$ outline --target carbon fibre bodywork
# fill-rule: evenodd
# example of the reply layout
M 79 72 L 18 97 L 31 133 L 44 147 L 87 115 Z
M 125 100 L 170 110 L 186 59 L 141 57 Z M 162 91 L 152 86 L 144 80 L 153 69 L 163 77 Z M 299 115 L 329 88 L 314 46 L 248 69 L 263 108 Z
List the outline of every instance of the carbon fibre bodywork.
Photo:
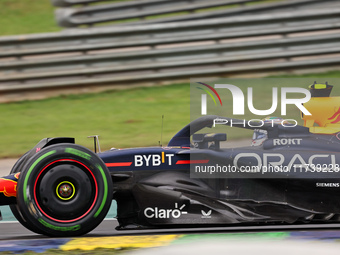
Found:
M 340 202 L 337 198 L 340 186 L 339 172 L 316 173 L 309 177 L 305 171 L 296 171 L 273 173 L 265 177 L 240 174 L 223 178 L 205 177 L 192 178 L 189 170 L 197 165 L 206 163 L 237 166 L 238 170 L 242 166 L 258 165 L 258 160 L 267 157 L 267 161 L 279 162 L 283 166 L 293 166 L 298 163 L 309 162 L 320 164 L 334 164 L 340 161 L 340 141 L 336 134 L 311 134 L 306 127 L 299 126 L 291 127 L 265 125 L 261 128 L 268 132 L 268 138 L 262 145 L 228 149 L 220 148 L 221 134 L 209 136 L 217 139 L 200 140 L 196 145 L 190 144 L 191 136 L 203 128 L 212 126 L 215 119 L 219 118 L 230 121 L 233 119 L 215 116 L 205 116 L 194 121 L 185 127 L 174 136 L 167 147 L 143 148 L 138 148 L 123 150 L 114 150 L 98 154 L 106 164 L 113 179 L 114 194 L 118 207 L 118 213 L 117 217 L 120 224 L 118 229 L 191 226 L 241 224 L 266 224 L 271 223 L 284 224 L 314 222 L 333 222 L 339 220 Z M 275 144 L 273 139 L 297 139 L 298 143 L 281 145 Z M 243 158 L 235 162 L 235 158 L 242 154 Z M 242 128 L 255 129 L 247 125 Z M 282 155 L 278 158 L 273 158 L 278 155 Z
M 337 134 L 311 134 L 308 128 L 301 126 L 287 127 L 280 125 L 265 125 L 260 128 L 268 133 L 267 139 L 259 146 L 250 146 L 225 149 L 219 144 L 226 139 L 226 134 L 212 134 L 198 133 L 204 128 L 212 127 L 216 118 L 224 121 L 227 126 L 233 121 L 240 123 L 239 120 L 216 116 L 204 116 L 188 124 L 173 137 L 167 147 L 158 147 L 123 149 L 114 149 L 96 154 L 104 163 L 112 178 L 113 190 L 113 197 L 117 202 L 117 218 L 119 222 L 118 229 L 223 226 L 239 224 L 253 225 L 258 224 L 278 224 L 336 222 L 340 220 L 340 202 L 338 198 L 340 186 L 339 171 L 317 173 L 311 176 L 305 171 L 275 172 L 266 176 L 240 172 L 229 176 L 207 175 L 195 176 L 193 172 L 196 166 L 208 165 L 213 166 L 217 164 L 226 166 L 243 167 L 278 165 L 289 167 L 299 164 L 338 164 L 340 160 L 340 141 Z M 56 138 L 52 139 L 44 139 L 22 158 L 15 172 L 20 172 L 29 158 L 51 146 L 56 149 L 58 144 L 62 145 L 75 143 L 72 138 Z M 1 185 L 16 191 L 17 174 L 0 179 Z M 2 189 L 0 200 L 1 204 L 15 204 L 15 193 L 8 197 Z M 256 129 L 248 124 L 235 124 L 237 128 Z M 63 227 L 63 223 L 52 227 L 54 231 L 58 231 Z M 32 225 L 27 225 L 28 228 L 39 233 Z M 46 231 L 49 236 L 56 233 Z M 64 232 L 59 232 L 55 235 L 63 235 Z

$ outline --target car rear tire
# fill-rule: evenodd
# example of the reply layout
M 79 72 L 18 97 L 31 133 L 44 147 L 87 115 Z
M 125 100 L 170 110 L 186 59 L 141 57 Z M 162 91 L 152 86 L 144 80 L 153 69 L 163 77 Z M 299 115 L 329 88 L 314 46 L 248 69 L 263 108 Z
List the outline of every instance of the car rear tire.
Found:
M 112 198 L 112 181 L 108 171 L 105 165 L 99 157 L 91 151 L 81 146 L 73 144 L 57 144 L 48 147 L 42 150 L 29 159 L 23 168 L 18 182 L 17 199 L 17 205 L 23 219 L 28 225 L 28 229 L 32 226 L 38 229 L 39 233 L 50 236 L 79 236 L 87 233 L 99 225 L 106 215 L 111 204 Z

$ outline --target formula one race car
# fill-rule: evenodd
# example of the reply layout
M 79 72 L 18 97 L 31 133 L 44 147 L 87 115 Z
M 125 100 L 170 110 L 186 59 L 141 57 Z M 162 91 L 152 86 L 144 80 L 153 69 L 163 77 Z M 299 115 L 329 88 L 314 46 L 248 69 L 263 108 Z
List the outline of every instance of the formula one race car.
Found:
M 305 126 L 294 125 L 281 121 L 264 122 L 259 126 L 248 122 L 217 116 L 204 116 L 193 121 L 177 133 L 170 141 L 167 147 L 136 148 L 130 149 L 114 149 L 104 152 L 94 153 L 90 150 L 75 144 L 73 138 L 52 138 L 44 139 L 19 159 L 12 169 L 10 175 L 0 179 L 0 205 L 9 204 L 13 213 L 20 223 L 34 232 L 50 236 L 73 236 L 85 234 L 93 229 L 104 219 L 113 198 L 117 203 L 118 229 L 136 229 L 182 227 L 243 225 L 340 222 L 340 202 L 338 195 L 340 184 L 340 135 L 336 132 L 340 129 L 333 119 L 340 114 L 333 106 L 340 103 L 339 98 L 314 97 L 305 106 L 312 111 L 314 119 L 304 116 Z M 198 133 L 204 128 L 212 127 L 216 123 L 229 126 L 234 122 L 238 128 L 254 129 L 253 146 L 224 149 L 220 144 L 226 140 L 226 133 Z M 316 108 L 318 104 L 328 108 L 318 115 Z M 318 123 L 320 127 L 314 127 L 314 122 Z M 326 111 L 330 112 L 330 116 L 326 116 Z

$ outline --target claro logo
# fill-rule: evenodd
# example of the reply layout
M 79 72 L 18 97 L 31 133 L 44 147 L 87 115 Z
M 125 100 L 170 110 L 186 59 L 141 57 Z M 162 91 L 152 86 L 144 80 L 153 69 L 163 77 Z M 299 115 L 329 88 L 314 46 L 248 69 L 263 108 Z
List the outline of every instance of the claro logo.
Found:
M 187 214 L 187 212 L 182 210 L 185 208 L 185 204 L 184 204 L 180 207 L 178 207 L 178 203 L 175 203 L 175 208 L 173 209 L 163 209 L 156 207 L 155 208 L 149 207 L 144 210 L 144 213 L 145 217 L 150 218 L 154 218 L 158 219 L 158 218 L 162 219 L 179 218 L 181 215 L 186 214 Z

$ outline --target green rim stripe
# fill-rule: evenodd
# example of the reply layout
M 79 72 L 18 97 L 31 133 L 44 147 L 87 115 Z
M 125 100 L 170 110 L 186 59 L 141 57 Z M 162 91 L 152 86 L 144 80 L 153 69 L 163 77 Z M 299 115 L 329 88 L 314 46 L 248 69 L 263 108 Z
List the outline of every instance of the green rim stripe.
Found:
M 25 177 L 23 189 L 23 194 L 25 203 L 27 203 L 30 201 L 27 201 L 27 194 L 26 189 L 27 191 L 27 185 L 28 179 L 33 169 L 41 160 L 50 155 L 56 153 L 56 150 L 52 150 L 54 151 L 51 151 L 45 154 L 40 157 L 32 164 L 27 173 Z
M 108 190 L 107 179 L 104 172 L 103 168 L 98 164 L 95 166 L 97 166 L 101 173 L 104 181 L 104 195 L 103 200 L 99 208 L 95 214 L 94 213 L 94 218 L 95 218 L 99 215 L 103 208 L 106 202 Z

